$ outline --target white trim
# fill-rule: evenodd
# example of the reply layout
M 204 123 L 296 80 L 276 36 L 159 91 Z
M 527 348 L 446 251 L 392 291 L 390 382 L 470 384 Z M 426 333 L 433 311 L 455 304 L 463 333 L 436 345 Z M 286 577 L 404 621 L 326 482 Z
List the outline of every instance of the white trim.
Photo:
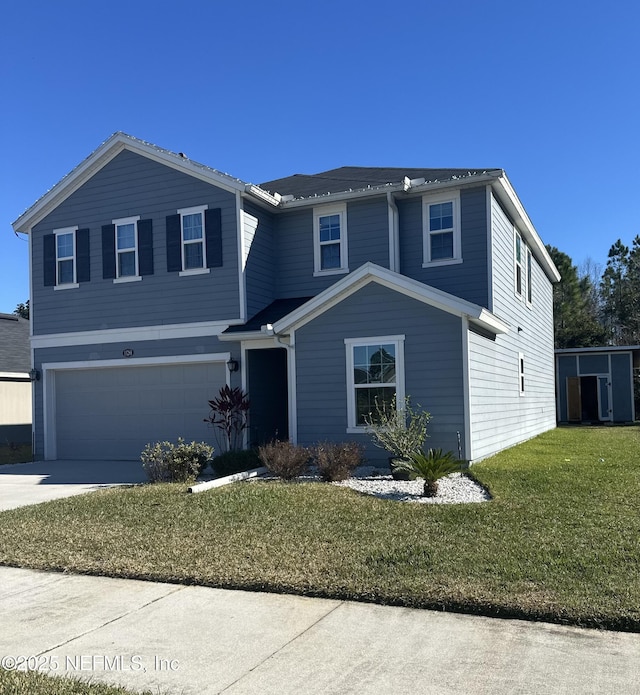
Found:
M 343 203 L 338 205 L 317 206 L 313 208 L 313 229 L 314 251 L 314 277 L 348 273 L 348 253 L 347 204 Z M 330 241 L 322 242 L 320 239 L 320 218 L 332 216 L 337 214 L 340 219 L 340 237 L 339 241 Z M 321 265 L 321 248 L 326 245 L 338 245 L 340 253 L 340 266 L 337 268 L 331 268 L 323 269 Z
M 425 268 L 462 263 L 461 225 L 460 204 L 460 189 L 428 195 L 423 195 L 422 200 L 423 257 L 422 267 Z M 432 231 L 429 228 L 430 217 L 429 213 L 430 205 L 452 202 L 453 225 L 451 229 L 440 231 L 436 230 Z M 453 254 L 451 258 L 431 260 L 431 237 L 442 233 L 451 233 L 453 242 Z
M 62 290 L 75 289 L 80 287 L 79 283 L 66 283 L 68 284 L 56 285 L 53 287 L 54 291 Z
M 29 372 L 0 372 L 0 378 L 7 379 L 19 379 L 30 378 Z
M 90 331 L 37 335 L 32 336 L 31 343 L 33 349 L 68 346 L 87 345 L 106 343 L 115 343 L 131 341 L 141 341 L 199 337 L 217 337 L 230 325 L 236 325 L 243 322 L 236 319 L 231 321 L 218 321 L 159 325 L 136 327 L 107 329 Z
M 525 300 L 527 307 L 532 307 L 533 303 L 533 255 L 531 249 L 526 245 L 525 262 L 525 266 L 524 268 L 526 280 Z
M 487 184 L 486 189 L 486 218 L 487 240 L 487 268 L 488 290 L 488 303 L 487 307 L 489 311 L 493 311 L 494 301 L 493 292 L 494 294 L 493 269 L 493 225 L 492 204 L 493 198 L 491 186 Z
M 222 362 L 226 365 L 231 356 L 230 352 L 192 355 L 147 357 L 141 358 L 125 358 L 115 359 L 41 363 L 43 387 L 44 460 L 55 460 L 57 456 L 55 396 L 55 377 L 57 372 L 84 369 L 107 369 L 115 367 L 132 367 Z M 227 367 L 225 371 L 227 386 L 229 383 L 229 372 Z
M 462 352 L 463 364 L 462 368 L 463 386 L 464 448 L 464 459 L 468 461 L 473 461 L 473 456 L 471 421 L 471 394 L 470 390 L 471 378 L 471 372 L 469 340 L 470 335 L 468 318 L 462 317 Z
M 139 272 L 139 252 L 138 229 L 138 222 L 140 219 L 140 215 L 125 218 L 115 219 L 111 221 L 114 226 L 115 268 L 116 276 L 112 282 L 131 281 L 135 279 L 141 279 Z M 133 249 L 129 248 L 121 251 L 118 248 L 118 226 L 134 225 L 134 244 Z M 120 276 L 120 270 L 119 257 L 120 253 L 130 253 L 132 250 L 134 253 L 134 263 L 135 271 L 134 275 Z
M 288 368 L 288 391 L 289 405 L 288 409 L 289 419 L 289 440 L 294 444 L 298 444 L 297 411 L 297 378 L 295 342 L 295 334 L 293 330 L 289 337 L 291 342 L 287 348 Z
M 396 202 L 392 192 L 388 190 L 387 195 L 388 213 L 389 235 L 389 269 L 394 272 L 399 272 L 400 268 L 399 235 L 399 214 Z
M 514 293 L 517 299 L 521 301 L 525 301 L 526 293 L 526 274 L 523 260 L 526 256 L 526 251 L 527 247 L 524 238 L 514 224 L 513 229 L 513 260 L 514 282 Z M 519 262 L 517 256 L 518 240 L 520 240 L 520 252 L 521 258 Z M 520 269 L 520 292 L 518 292 L 518 269 Z
M 239 296 L 240 316 L 244 323 L 247 318 L 247 300 L 246 277 L 246 269 L 244 241 L 244 215 L 243 201 L 239 191 L 236 195 L 236 231 L 237 239 L 238 269 Z
M 121 132 L 116 132 L 110 137 L 18 218 L 12 225 L 14 230 L 27 233 L 45 217 L 124 150 L 130 151 L 230 192 L 245 191 L 248 184 L 226 174 L 192 161 L 187 157 L 165 150 Z
M 210 268 L 193 268 L 195 269 L 183 270 L 178 273 L 179 277 L 185 277 L 197 275 L 202 275 L 210 273 Z
M 120 284 L 133 282 L 140 281 L 144 278 L 137 274 L 133 276 L 124 276 L 112 279 L 113 284 Z
M 191 207 L 178 209 L 176 212 L 182 216 L 184 215 L 188 215 L 200 213 L 204 213 L 204 211 L 208 209 L 208 204 L 193 206 Z
M 355 397 L 356 387 L 353 377 L 354 369 L 353 355 L 354 347 L 369 346 L 383 344 L 394 344 L 396 349 L 395 362 L 395 372 L 396 376 L 395 383 L 390 385 L 383 383 L 375 384 L 372 388 L 394 387 L 396 392 L 396 407 L 398 411 L 404 407 L 405 395 L 405 373 L 404 350 L 405 335 L 393 335 L 389 336 L 376 336 L 357 338 L 345 338 L 346 364 L 347 412 L 347 433 L 355 434 L 368 432 L 366 425 L 356 425 L 356 401 Z M 369 385 L 360 387 L 366 389 Z
M 410 297 L 451 314 L 459 316 L 467 315 L 470 321 L 496 334 L 509 332 L 509 326 L 496 316 L 481 307 L 460 298 L 391 271 L 375 264 L 368 262 L 314 297 L 300 307 L 278 321 L 273 326 L 275 333 L 285 333 L 292 328 L 299 328 L 317 317 L 369 283 L 375 282 Z

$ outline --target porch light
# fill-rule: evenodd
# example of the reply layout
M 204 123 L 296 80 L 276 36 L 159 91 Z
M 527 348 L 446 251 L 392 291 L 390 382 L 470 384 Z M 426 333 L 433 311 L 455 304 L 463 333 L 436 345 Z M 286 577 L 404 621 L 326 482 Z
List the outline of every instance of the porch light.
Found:
M 239 367 L 239 363 L 236 359 L 232 358 L 227 361 L 227 366 L 230 372 L 234 372 L 238 371 Z
M 40 380 L 40 373 L 37 369 L 33 368 L 29 371 L 29 376 L 31 381 L 34 382 Z

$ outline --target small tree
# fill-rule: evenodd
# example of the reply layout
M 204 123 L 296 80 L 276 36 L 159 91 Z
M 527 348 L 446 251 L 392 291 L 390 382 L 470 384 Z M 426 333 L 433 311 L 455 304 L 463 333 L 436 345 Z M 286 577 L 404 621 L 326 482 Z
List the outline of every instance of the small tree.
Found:
M 374 445 L 387 451 L 393 457 L 401 459 L 409 459 L 411 455 L 421 450 L 427 437 L 427 426 L 431 418 L 431 414 L 421 409 L 419 404 L 415 409 L 411 404 L 409 395 L 405 397 L 403 407 L 398 410 L 395 394 L 390 403 L 381 403 L 376 399 L 375 412 L 364 416 L 367 429 L 373 440 Z
M 248 414 L 250 402 L 247 394 L 238 387 L 232 388 L 226 385 L 221 388 L 217 398 L 209 401 L 211 413 L 204 421 L 213 425 L 221 435 L 216 434 L 216 440 L 222 452 L 237 450 L 241 448 L 243 431 L 248 428 Z

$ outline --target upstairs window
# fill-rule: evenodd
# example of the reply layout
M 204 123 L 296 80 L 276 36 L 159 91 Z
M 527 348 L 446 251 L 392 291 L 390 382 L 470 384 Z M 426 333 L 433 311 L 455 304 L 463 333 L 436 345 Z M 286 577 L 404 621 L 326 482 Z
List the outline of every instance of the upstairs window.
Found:
M 461 239 L 459 209 L 459 191 L 452 194 L 433 196 L 426 196 L 423 200 L 423 221 L 424 231 L 423 254 L 423 267 L 458 263 L 462 261 L 461 252 Z
M 515 248 L 514 252 L 515 270 L 515 291 L 518 296 L 522 297 L 524 292 L 524 254 L 523 243 L 521 235 L 516 232 L 515 235 Z
M 55 231 L 56 267 L 56 286 L 76 284 L 76 260 L 75 235 L 76 227 L 71 229 L 59 230 Z
M 532 302 L 532 256 L 531 251 L 527 248 L 526 254 L 527 266 L 527 301 L 530 305 Z
M 182 244 L 182 266 L 184 271 L 195 270 L 200 270 L 205 268 L 206 248 L 206 242 L 204 234 L 204 209 L 188 209 L 179 212 L 181 216 Z
M 314 210 L 314 274 L 318 275 L 343 273 L 348 272 L 347 251 L 347 222 L 346 205 L 328 208 L 318 208 Z
M 527 246 L 519 232 L 514 231 L 514 280 L 515 284 L 514 288 L 517 296 L 528 304 L 531 304 L 533 299 L 533 265 L 532 252 Z
M 136 278 L 139 276 L 138 267 L 138 223 L 140 216 L 112 221 L 115 228 L 116 273 L 116 278 Z

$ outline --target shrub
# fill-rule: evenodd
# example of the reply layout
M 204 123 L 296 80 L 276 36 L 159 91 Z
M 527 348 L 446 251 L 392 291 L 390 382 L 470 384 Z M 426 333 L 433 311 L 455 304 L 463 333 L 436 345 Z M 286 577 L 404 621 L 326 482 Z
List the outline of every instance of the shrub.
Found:
M 225 452 L 214 458 L 211 465 L 216 475 L 221 477 L 253 469 L 262 465 L 257 452 L 254 448 L 247 450 L 238 450 Z
M 263 445 L 258 448 L 258 456 L 265 467 L 272 473 L 286 480 L 290 480 L 301 475 L 307 471 L 309 463 L 310 453 L 306 448 L 295 445 L 288 441 L 276 441 L 278 440 Z
M 177 445 L 167 441 L 152 443 L 147 444 L 141 454 L 142 465 L 148 477 L 151 482 L 187 482 L 196 478 L 206 466 L 212 457 L 214 449 L 206 443 L 193 441 L 187 445 L 182 438 L 178 438 Z
M 421 409 L 419 405 L 415 408 L 411 405 L 409 396 L 405 396 L 403 408 L 398 410 L 396 406 L 396 399 L 395 394 L 390 403 L 379 403 L 377 398 L 375 412 L 364 417 L 368 432 L 372 437 L 374 445 L 387 451 L 392 457 L 402 459 L 409 459 L 412 454 L 421 451 L 427 436 L 427 425 L 431 418 L 431 414 Z
M 241 444 L 243 431 L 248 428 L 248 414 L 250 402 L 246 393 L 239 387 L 232 388 L 227 385 L 220 388 L 218 397 L 208 402 L 212 412 L 204 421 L 212 424 L 216 429 L 216 441 L 224 451 L 238 450 Z
M 434 497 L 437 493 L 439 479 L 455 472 L 459 472 L 463 466 L 463 463 L 457 460 L 452 452 L 445 452 L 441 449 L 429 449 L 427 453 L 422 451 L 412 454 L 409 460 L 403 460 L 396 463 L 396 467 L 400 469 L 416 475 L 424 480 L 423 494 L 427 497 Z
M 350 477 L 351 473 L 362 463 L 363 453 L 363 447 L 359 444 L 355 442 L 334 443 L 328 442 L 317 443 L 313 450 L 313 462 L 316 466 L 323 480 L 328 481 L 337 481 L 344 480 Z

